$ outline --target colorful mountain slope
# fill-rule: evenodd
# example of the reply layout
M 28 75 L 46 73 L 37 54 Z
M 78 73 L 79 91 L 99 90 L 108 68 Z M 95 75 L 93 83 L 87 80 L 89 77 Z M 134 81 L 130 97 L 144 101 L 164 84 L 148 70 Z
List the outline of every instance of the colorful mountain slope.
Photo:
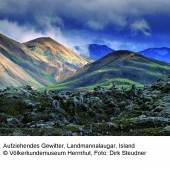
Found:
M 128 86 L 132 84 L 136 84 L 138 86 L 142 86 L 146 84 L 150 83 L 160 78 L 166 77 L 166 76 L 170 74 L 170 65 L 151 59 L 149 59 L 143 56 L 133 52 L 127 51 L 117 51 L 113 53 L 112 53 L 97 61 L 91 64 L 87 65 L 83 68 L 78 71 L 74 76 L 52 88 L 65 89 L 81 88 L 82 87 L 93 88 L 97 86 L 97 85 L 106 86 L 111 86 L 113 82 L 117 85 L 126 86 Z
M 39 83 L 34 79 L 26 72 L 25 73 L 24 69 L 19 66 L 7 58 L 2 54 L 0 52 L 0 88 L 4 88 L 8 86 L 14 86 L 14 87 L 26 85 L 33 85 L 35 87 L 41 87 L 41 84 Z
M 58 80 L 63 80 L 67 78 L 71 75 L 73 74 L 79 69 L 88 63 L 87 59 L 84 58 L 77 54 L 71 50 L 65 47 L 61 44 L 48 37 L 42 37 L 44 38 L 40 38 L 24 43 L 28 48 L 40 55 L 44 58 L 49 66 L 54 67 L 57 72 L 57 74 L 55 74 L 55 79 Z M 47 71 L 50 71 L 48 68 Z
M 9 61 L 13 63 L 13 68 L 14 68 L 18 67 L 18 71 L 20 67 L 20 72 L 17 72 L 19 76 L 20 75 L 27 74 L 27 76 L 23 76 L 24 83 L 21 81 L 18 82 L 17 76 L 13 72 L 12 79 L 16 82 L 15 84 L 16 86 L 24 84 L 28 83 L 35 87 L 35 84 L 43 86 L 49 85 L 57 82 L 58 81 L 63 80 L 74 73 L 81 67 L 86 64 L 87 64 L 87 61 L 76 54 L 70 50 L 61 45 L 59 46 L 62 46 L 64 50 L 53 56 L 48 54 L 51 53 L 53 54 L 55 52 L 55 48 L 54 44 L 58 44 L 58 43 L 51 39 L 47 38 L 37 39 L 39 40 L 38 41 L 42 42 L 47 45 L 46 48 L 39 48 L 39 44 L 34 45 L 34 47 L 39 50 L 31 50 L 24 44 L 22 44 L 11 39 L 1 34 L 0 35 L 0 51 L 1 57 L 5 58 Z M 1 77 L 0 82 L 2 84 L 6 84 L 5 86 L 13 85 L 15 83 L 9 83 L 8 85 L 8 80 L 7 76 L 6 78 Z M 12 67 L 7 67 L 6 71 L 10 73 L 9 68 L 11 68 Z M 27 42 L 29 43 L 26 43 L 29 47 L 32 42 Z M 52 51 L 49 50 L 51 45 L 51 47 Z M 25 77 L 30 78 L 25 80 Z M 37 41 L 37 40 L 32 41 L 34 42 Z M 36 83 L 31 83 L 31 82 L 35 82 Z M 2 65 L 1 61 L 0 62 Z
M 148 57 L 151 58 L 157 59 L 157 60 L 165 62 L 170 63 L 170 48 L 162 47 L 164 48 L 153 48 L 147 49 L 141 52 L 139 52 L 139 53 Z

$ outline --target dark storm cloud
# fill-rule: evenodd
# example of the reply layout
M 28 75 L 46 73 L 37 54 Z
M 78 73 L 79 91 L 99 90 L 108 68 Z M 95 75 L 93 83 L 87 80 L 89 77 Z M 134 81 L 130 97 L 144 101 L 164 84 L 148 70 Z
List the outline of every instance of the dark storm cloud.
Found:
M 15 25 L 15 30 L 20 29 L 20 31 L 28 32 L 30 38 L 42 35 L 51 35 L 64 41 L 73 41 L 72 36 L 76 37 L 72 43 L 81 43 L 86 35 L 90 34 L 85 43 L 91 41 L 98 41 L 99 33 L 103 41 L 108 38 L 107 44 L 111 42 L 117 48 L 122 47 L 122 43 L 127 44 L 123 46 L 128 49 L 127 45 L 131 48 L 134 41 L 134 49 L 139 47 L 136 42 L 140 42 L 141 48 L 146 46 L 146 42 L 150 45 L 161 45 L 159 44 L 154 44 L 153 40 L 160 39 L 163 45 L 166 45 L 166 40 L 163 38 L 169 35 L 170 25 L 169 20 L 170 16 L 169 12 L 170 6 L 170 0 L 96 0 L 4 0 L 0 0 L 0 30 L 5 27 L 10 27 Z M 28 38 L 19 38 L 22 40 L 26 40 Z M 64 38 L 66 34 L 68 38 Z M 161 33 L 162 37 L 160 37 Z

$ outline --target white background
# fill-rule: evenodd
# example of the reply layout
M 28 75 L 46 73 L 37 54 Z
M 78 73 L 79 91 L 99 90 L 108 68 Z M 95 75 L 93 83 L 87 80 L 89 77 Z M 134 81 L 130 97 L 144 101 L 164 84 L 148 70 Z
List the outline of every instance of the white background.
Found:
M 60 169 L 63 170 L 108 170 L 112 169 L 121 170 L 170 170 L 170 137 L 0 137 L 0 153 L 1 151 L 0 160 L 0 169 L 9 170 L 54 170 Z M 97 156 L 93 157 L 79 156 L 65 156 L 61 157 L 53 156 L 2 156 L 2 147 L 4 143 L 10 144 L 11 143 L 21 143 L 25 144 L 34 143 L 43 143 L 45 142 L 50 144 L 55 143 L 90 143 L 128 143 L 136 143 L 136 149 L 148 151 L 146 156 Z

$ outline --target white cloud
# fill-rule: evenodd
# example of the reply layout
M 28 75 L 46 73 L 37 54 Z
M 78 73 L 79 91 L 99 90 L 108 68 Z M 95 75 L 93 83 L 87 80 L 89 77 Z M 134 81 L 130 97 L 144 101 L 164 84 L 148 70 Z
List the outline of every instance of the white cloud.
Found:
M 43 37 L 49 37 L 53 38 L 62 43 L 67 45 L 67 41 L 65 37 L 64 37 L 60 28 L 58 27 L 53 27 L 53 26 L 46 22 L 47 25 L 46 26 L 44 31 L 42 32 L 36 30 L 33 26 L 25 25 L 20 25 L 16 22 L 12 22 L 7 20 L 0 20 L 0 32 L 5 35 L 8 36 L 13 39 L 20 42 L 25 42 L 36 38 Z
M 87 25 L 94 30 L 98 30 L 96 31 L 100 30 L 104 30 L 102 29 L 106 26 L 105 23 L 98 22 L 93 20 L 91 20 L 87 22 Z
M 44 18 L 43 22 L 42 20 L 41 23 L 43 27 L 44 25 L 44 31 L 37 31 L 33 26 L 27 25 L 21 25 L 16 22 L 12 22 L 8 20 L 0 20 L 0 33 L 1 33 L 19 42 L 25 42 L 41 37 L 50 37 L 62 44 L 70 48 L 75 49 L 73 48 L 77 45 L 87 44 L 92 43 L 93 39 L 93 37 L 88 37 L 83 31 L 75 30 L 70 30 L 70 32 L 66 33 L 63 32 L 60 27 L 54 26 L 50 21 L 50 19 Z M 81 32 L 81 36 L 80 33 L 80 31 Z
M 42 34 L 38 32 L 36 32 L 33 28 L 25 26 L 18 25 L 16 22 L 11 22 L 7 20 L 0 20 L 0 31 L 1 33 L 10 37 L 15 40 L 23 42 L 42 36 Z
M 148 44 L 144 43 L 136 43 L 129 41 L 112 40 L 107 40 L 109 39 L 106 40 L 105 39 L 103 43 L 98 43 L 100 44 L 104 44 L 111 48 L 115 50 L 128 50 L 136 52 L 138 52 L 148 48 Z M 90 56 L 89 47 L 88 49 L 89 45 L 88 44 L 79 46 L 77 48 L 73 49 L 78 53 L 84 56 Z M 151 47 L 154 45 L 151 43 L 149 43 L 149 46 Z
M 151 29 L 148 23 L 147 24 L 147 20 L 146 22 L 143 18 L 142 20 L 138 20 L 133 23 L 132 23 L 130 27 L 131 27 L 132 32 L 136 33 L 135 34 L 140 32 L 141 33 L 142 33 L 146 36 L 151 36 Z

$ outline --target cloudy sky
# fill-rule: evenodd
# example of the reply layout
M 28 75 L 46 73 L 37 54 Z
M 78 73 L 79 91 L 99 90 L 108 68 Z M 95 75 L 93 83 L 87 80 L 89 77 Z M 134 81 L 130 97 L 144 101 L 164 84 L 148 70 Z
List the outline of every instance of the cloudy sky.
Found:
M 126 49 L 138 51 L 151 47 L 170 47 L 169 41 L 170 39 L 170 0 L 0 0 L 0 32 L 18 41 L 23 42 L 42 36 L 49 36 L 66 45 L 72 47 L 79 45 L 84 45 L 90 43 L 96 43 L 109 45 L 114 49 Z

